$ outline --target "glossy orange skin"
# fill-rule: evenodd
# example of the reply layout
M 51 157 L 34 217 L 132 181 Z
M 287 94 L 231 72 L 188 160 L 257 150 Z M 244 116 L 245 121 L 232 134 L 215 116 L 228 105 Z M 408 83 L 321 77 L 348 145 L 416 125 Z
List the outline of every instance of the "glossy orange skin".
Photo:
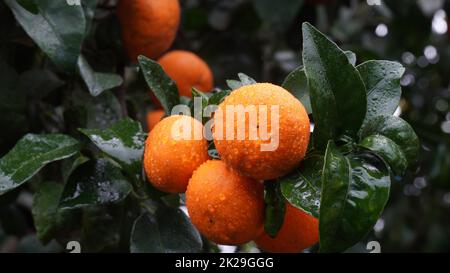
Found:
M 180 20 L 180 6 L 178 0 L 120 0 L 117 6 L 117 13 L 121 26 L 122 38 L 125 50 L 132 63 L 136 63 L 138 55 L 143 55 L 152 59 L 156 59 L 163 53 L 170 48 L 176 36 Z
M 234 245 L 243 244 L 252 240 L 262 233 L 263 229 L 264 213 L 264 193 L 263 184 L 252 179 L 243 176 L 238 173 L 219 160 L 210 160 L 199 167 L 194 173 L 189 183 L 186 195 L 186 205 L 192 222 L 203 235 L 209 239 L 219 244 Z
M 213 133 L 215 145 L 223 161 L 243 174 L 258 180 L 265 180 L 274 179 L 286 174 L 297 166 L 305 156 L 310 138 L 310 122 L 306 111 L 303 105 L 291 94 L 282 87 L 267 83 L 258 83 L 256 84 L 244 86 L 232 92 L 219 106 L 224 114 L 227 106 L 232 106 L 243 105 L 244 107 L 253 106 L 266 105 L 269 113 L 268 124 L 268 132 L 272 132 L 271 122 L 272 112 L 270 106 L 279 106 L 279 133 L 278 146 L 272 151 L 261 151 L 261 145 L 269 143 L 271 140 L 251 139 L 249 136 L 249 116 L 245 114 L 245 125 L 246 123 L 245 140 L 240 140 L 236 139 L 238 129 L 238 122 L 230 123 L 234 126 L 235 138 L 227 139 L 225 129 L 221 140 L 218 132 L 218 128 L 226 128 L 227 120 L 227 116 L 215 114 L 214 119 L 214 126 Z
M 200 122 L 188 116 L 183 116 L 176 115 L 165 118 L 157 124 L 149 134 L 146 140 L 144 154 L 144 169 L 148 179 L 152 185 L 163 192 L 174 193 L 182 193 L 186 191 L 188 182 L 191 177 L 193 172 L 203 163 L 209 159 L 207 148 L 208 145 L 206 139 L 202 138 L 198 140 L 193 138 L 188 140 L 182 139 L 177 139 L 181 130 L 174 135 L 172 133 L 173 128 L 177 128 L 180 123 L 190 124 L 193 129 L 188 131 L 188 135 L 193 136 L 194 132 L 202 136 L 203 126 Z
M 153 110 L 148 112 L 146 117 L 147 123 L 147 128 L 149 133 L 154 127 L 155 127 L 158 122 L 160 122 L 163 117 L 164 117 L 165 113 L 163 110 Z
M 286 206 L 285 218 L 282 226 L 275 238 L 272 238 L 265 233 L 256 239 L 255 242 L 259 248 L 267 252 L 282 253 L 298 253 L 309 247 L 310 247 L 318 242 L 319 238 L 318 220 L 312 216 L 298 209 L 287 203 Z
M 179 91 L 180 96 L 191 97 L 191 90 L 193 87 L 203 92 L 210 92 L 213 87 L 213 74 L 208 64 L 195 54 L 188 51 L 178 50 L 174 50 L 163 55 L 158 61 L 168 76 L 175 81 Z

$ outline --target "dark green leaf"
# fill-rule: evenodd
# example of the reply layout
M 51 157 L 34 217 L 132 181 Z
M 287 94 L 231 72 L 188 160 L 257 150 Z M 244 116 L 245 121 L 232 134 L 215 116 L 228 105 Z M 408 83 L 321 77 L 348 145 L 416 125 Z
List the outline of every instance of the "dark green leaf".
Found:
M 101 150 L 109 156 L 118 161 L 124 169 L 131 175 L 139 179 L 141 172 L 142 165 L 141 164 L 144 148 L 145 138 L 145 134 L 142 129 L 140 123 L 134 121 L 129 118 L 126 118 L 114 124 L 108 129 L 101 130 L 99 129 L 80 129 L 81 132 L 90 138 L 93 143 Z
M 408 162 L 402 150 L 395 142 L 388 138 L 382 135 L 373 135 L 365 138 L 358 144 L 365 148 L 370 150 L 378 155 L 386 161 L 390 166 L 396 175 L 401 175 L 404 173 L 408 166 Z
M 36 5 L 35 0 L 17 0 L 18 3 L 24 8 L 31 13 L 36 14 L 40 13 L 39 12 L 38 6 Z
M 311 114 L 312 112 L 310 99 L 308 87 L 306 75 L 303 67 L 298 67 L 289 74 L 285 79 L 281 86 L 290 92 L 300 101 L 301 101 L 306 110 L 308 114 Z
M 279 182 L 273 181 L 267 181 L 264 183 L 265 187 L 265 195 L 264 197 L 266 205 L 265 214 L 265 219 L 264 228 L 266 233 L 271 237 L 275 237 L 281 228 L 283 224 L 285 213 L 285 200 L 281 192 L 281 187 Z
M 319 217 L 319 213 L 321 189 L 321 182 L 324 159 L 322 155 L 312 154 L 303 160 L 298 170 L 290 175 L 277 179 L 281 184 L 281 190 L 284 197 L 288 200 L 290 204 L 317 218 Z
M 363 122 L 366 112 L 366 93 L 364 84 L 357 70 L 349 61 L 346 55 L 336 44 L 329 40 L 309 23 L 303 23 L 303 62 L 308 82 L 315 125 L 314 134 L 314 144 L 317 149 L 324 150 L 328 141 L 339 135 L 345 134 L 355 136 Z
M 351 155 L 347 158 L 340 153 L 334 145 L 330 142 L 327 148 L 322 181 L 322 192 L 319 221 L 320 247 L 320 252 L 338 252 L 343 251 L 356 243 L 364 237 L 374 225 L 383 210 L 389 195 L 390 180 L 389 171 L 384 162 L 377 157 L 368 153 L 356 155 Z
M 114 165 L 106 159 L 99 159 L 96 161 L 90 161 L 78 167 L 69 178 L 62 195 L 60 203 L 60 208 L 75 208 L 105 204 L 117 203 L 123 200 L 131 191 L 131 186 L 122 174 L 119 168 Z
M 92 96 L 98 96 L 104 91 L 114 88 L 121 85 L 123 81 L 121 76 L 111 73 L 105 73 L 95 72 L 90 66 L 84 57 L 80 56 L 78 63 L 78 68 L 81 76 L 88 88 Z
M 16 145 L 10 152 L 0 159 L 0 195 L 19 186 L 27 181 L 48 163 L 66 158 L 75 154 L 79 149 L 79 143 L 74 139 L 68 136 L 59 134 L 50 134 L 42 135 L 28 134 L 18 141 Z
M 360 139 L 363 139 L 368 136 L 377 134 L 382 135 L 392 140 L 400 147 L 402 151 L 405 155 L 408 162 L 410 164 L 416 161 L 420 148 L 420 142 L 412 127 L 408 123 L 402 119 L 398 117 L 392 116 L 379 116 L 368 120 L 364 127 L 361 130 L 360 135 Z
M 6 4 L 11 8 L 17 20 L 28 34 L 36 43 L 49 57 L 54 63 L 66 72 L 75 72 L 77 61 L 80 54 L 81 48 L 86 26 L 86 20 L 81 6 L 74 5 L 70 6 L 64 1 L 44 0 L 34 1 L 40 12 L 36 14 L 31 13 L 18 4 L 15 0 L 5 0 Z
M 213 95 L 209 98 L 208 103 L 210 105 L 218 105 L 223 102 L 223 100 L 232 92 L 229 90 L 222 90 L 222 91 L 211 94 Z
M 140 216 L 136 221 L 133 228 L 130 246 L 132 253 L 180 253 L 197 252 L 201 251 L 202 243 L 200 235 L 188 218 L 180 209 L 176 208 L 159 207 L 154 214 L 146 213 Z
M 71 224 L 72 212 L 70 211 L 58 209 L 59 202 L 63 189 L 63 185 L 55 182 L 44 182 L 39 185 L 39 190 L 34 194 L 32 213 L 38 239 L 46 245 L 51 239 L 67 225 Z
M 369 120 L 377 116 L 384 115 L 390 115 L 394 113 L 399 103 L 401 95 L 401 91 L 400 80 L 405 70 L 405 69 L 400 63 L 388 61 L 369 61 L 356 66 L 365 84 L 367 91 L 367 113 L 364 122 L 365 123 Z
M 161 66 L 156 62 L 142 55 L 138 57 L 139 64 L 143 72 L 144 77 L 147 83 L 151 90 L 159 100 L 167 115 L 170 115 L 172 108 L 180 103 L 179 95 L 177 87 L 174 81 L 169 77 L 165 73 Z

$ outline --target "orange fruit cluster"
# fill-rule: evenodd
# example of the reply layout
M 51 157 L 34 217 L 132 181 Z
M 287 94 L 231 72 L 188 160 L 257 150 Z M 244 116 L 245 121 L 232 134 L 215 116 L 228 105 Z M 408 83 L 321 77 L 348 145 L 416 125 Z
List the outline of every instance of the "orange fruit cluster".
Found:
M 286 174 L 298 165 L 305 155 L 309 140 L 310 130 L 309 118 L 302 104 L 286 90 L 273 84 L 261 83 L 241 87 L 230 94 L 217 108 L 225 110 L 229 106 L 277 106 L 277 116 L 269 111 L 268 123 L 269 139 L 263 141 L 250 138 L 251 122 L 257 128 L 262 125 L 264 112 L 257 112 L 258 119 L 252 120 L 248 114 L 243 114 L 245 126 L 244 139 L 221 139 L 218 135 L 218 127 L 224 126 L 236 132 L 239 128 L 227 121 L 228 116 L 215 113 L 213 135 L 216 147 L 222 160 L 210 160 L 208 156 L 208 144 L 204 137 L 203 126 L 199 121 L 187 116 L 170 116 L 157 123 L 147 138 L 144 156 L 144 167 L 148 180 L 157 188 L 166 192 L 177 193 L 186 192 L 186 204 L 191 221 L 205 237 L 219 244 L 236 245 L 254 240 L 262 250 L 270 252 L 298 252 L 318 242 L 318 220 L 287 203 L 285 219 L 279 232 L 273 239 L 263 231 L 265 213 L 263 180 L 273 179 Z M 261 146 L 276 137 L 271 130 L 274 126 L 278 126 L 278 145 L 271 151 L 261 151 Z M 180 124 L 189 124 L 187 133 Z M 272 124 L 272 119 L 278 121 L 278 125 Z M 183 139 L 180 135 L 190 136 Z

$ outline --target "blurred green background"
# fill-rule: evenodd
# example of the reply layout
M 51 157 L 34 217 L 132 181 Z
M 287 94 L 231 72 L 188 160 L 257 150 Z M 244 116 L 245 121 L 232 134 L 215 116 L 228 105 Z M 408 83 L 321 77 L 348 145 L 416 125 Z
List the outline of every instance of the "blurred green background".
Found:
M 397 113 L 411 124 L 423 143 L 419 161 L 404 178 L 393 182 L 389 202 L 382 216 L 364 242 L 348 251 L 365 252 L 365 242 L 375 240 L 380 242 L 382 252 L 450 252 L 450 88 L 449 84 L 450 66 L 450 31 L 448 21 L 450 14 L 450 0 L 320 0 L 182 0 L 182 22 L 173 49 L 191 50 L 206 60 L 213 70 L 216 86 L 225 88 L 225 80 L 235 78 L 238 72 L 243 72 L 259 81 L 280 84 L 288 73 L 301 64 L 301 23 L 308 20 L 337 43 L 342 49 L 354 51 L 358 57 L 357 63 L 372 59 L 397 60 L 407 68 L 401 82 L 403 90 L 401 105 Z M 52 72 L 41 77 L 42 82 L 22 82 L 16 94 L 4 93 L 15 74 L 22 74 L 38 64 L 49 63 L 16 22 L 7 6 L 0 2 L 0 56 L 17 71 L 13 72 L 7 66 L 0 66 L 0 157 L 9 151 L 21 136 L 28 132 L 46 132 L 69 131 L 77 127 L 77 120 L 72 120 L 71 115 L 81 104 L 86 107 L 87 120 L 101 127 L 102 119 L 116 119 L 122 115 L 116 101 L 107 109 L 117 109 L 114 113 L 103 111 L 97 102 L 86 103 L 86 98 L 77 98 L 70 111 L 63 111 L 66 101 L 60 91 L 67 87 L 63 76 Z M 25 189 L 0 197 L 0 252 L 61 251 L 61 246 L 54 242 L 44 247 L 35 238 L 31 213 L 32 192 Z M 115 1 L 101 1 L 98 4 L 93 25 L 83 47 L 83 53 L 97 70 L 112 71 L 122 64 L 124 58 L 120 38 L 120 30 L 115 13 Z M 130 67 L 125 70 L 126 79 L 128 115 L 143 122 L 145 114 L 152 106 L 143 80 Z M 52 171 L 50 165 L 45 171 Z

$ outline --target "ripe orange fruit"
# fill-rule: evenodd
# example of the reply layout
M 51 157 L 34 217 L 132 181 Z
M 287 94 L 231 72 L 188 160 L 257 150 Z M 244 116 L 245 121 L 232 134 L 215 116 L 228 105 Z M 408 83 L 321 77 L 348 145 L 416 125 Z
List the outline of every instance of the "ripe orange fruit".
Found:
M 178 0 L 120 0 L 117 7 L 117 14 L 121 24 L 122 38 L 128 57 L 135 63 L 139 55 L 143 55 L 149 58 L 153 59 L 157 58 L 172 45 L 178 29 L 180 18 L 180 6 Z
M 163 110 L 157 109 L 159 110 L 153 110 L 148 112 L 147 115 L 147 127 L 149 133 L 160 120 L 164 117 L 165 113 Z
M 175 115 L 165 118 L 157 124 L 149 134 L 146 140 L 144 154 L 144 169 L 148 179 L 156 188 L 162 191 L 172 193 L 180 193 L 185 192 L 188 182 L 192 175 L 193 171 L 209 158 L 207 150 L 207 141 L 203 137 L 203 125 L 198 121 L 188 116 Z
M 310 137 L 310 122 L 306 111 L 300 101 L 282 87 L 267 83 L 259 83 L 241 87 L 230 94 L 219 106 L 220 111 L 215 113 L 213 133 L 215 145 L 223 161 L 243 174 L 259 180 L 265 180 L 277 178 L 287 173 L 298 165 L 305 155 Z M 252 119 L 249 112 L 237 111 L 233 114 L 225 114 L 228 107 L 255 107 L 257 118 Z M 240 126 L 239 117 L 245 121 L 245 127 Z M 259 132 L 256 139 L 251 137 L 255 132 Z M 227 131 L 234 132 L 234 136 L 230 137 Z M 243 135 L 242 140 L 238 139 L 240 131 Z M 278 108 L 278 115 L 271 107 Z M 261 110 L 266 105 L 266 111 Z M 263 122 L 265 116 L 268 122 Z M 267 131 L 267 136 L 261 133 Z M 263 126 L 267 123 L 267 127 Z
M 318 220 L 312 216 L 294 207 L 288 203 L 286 203 L 286 209 L 284 221 L 282 226 L 275 238 L 271 238 L 268 234 L 265 233 L 258 237 L 255 241 L 259 248 L 267 252 L 286 253 L 297 253 L 317 243 L 319 239 Z
M 233 245 L 242 244 L 251 241 L 263 232 L 264 208 L 264 190 L 262 184 L 250 178 L 245 177 L 239 174 L 221 161 L 217 160 L 210 160 L 200 166 L 194 173 L 190 180 L 186 194 L 186 204 L 192 222 L 202 234 L 212 241 L 221 244 Z
M 175 50 L 176 51 L 171 51 L 163 55 L 158 61 L 168 76 L 175 81 L 179 91 L 180 96 L 184 96 L 191 97 L 191 90 L 193 86 L 200 91 L 205 92 L 211 91 L 213 87 L 213 75 L 211 70 L 207 63 L 203 61 L 200 57 L 193 53 L 187 51 Z

